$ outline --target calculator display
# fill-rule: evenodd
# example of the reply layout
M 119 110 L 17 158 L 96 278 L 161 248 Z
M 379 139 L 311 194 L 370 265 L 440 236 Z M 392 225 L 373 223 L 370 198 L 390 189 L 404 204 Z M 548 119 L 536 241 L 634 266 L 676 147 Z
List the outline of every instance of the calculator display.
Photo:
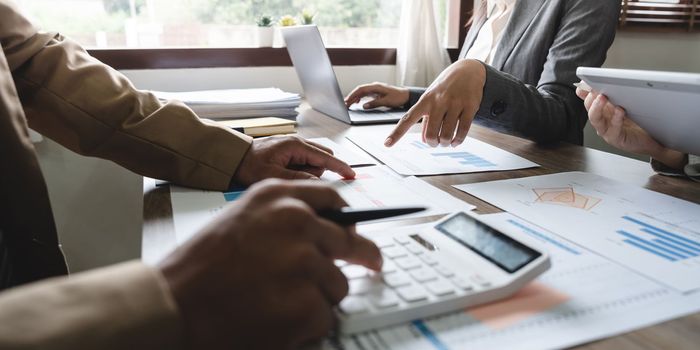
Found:
M 513 273 L 534 260 L 540 256 L 540 253 L 474 219 L 463 213 L 461 213 L 435 227 L 436 229 L 485 258 L 509 273 Z

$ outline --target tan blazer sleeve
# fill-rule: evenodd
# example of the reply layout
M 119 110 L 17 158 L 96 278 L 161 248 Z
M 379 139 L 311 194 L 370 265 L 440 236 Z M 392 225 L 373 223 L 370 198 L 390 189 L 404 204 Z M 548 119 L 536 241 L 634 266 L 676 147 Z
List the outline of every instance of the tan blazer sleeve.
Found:
M 220 190 L 226 189 L 250 144 L 252 138 L 228 129 L 202 123 L 192 111 L 180 102 L 161 103 L 151 94 L 137 90 L 123 75 L 93 58 L 76 43 L 58 34 L 40 32 L 7 1 L 1 0 L 0 5 L 0 39 L 13 75 L 30 127 L 40 132 L 79 154 L 109 159 L 135 172 L 146 176 L 168 180 L 188 186 Z
M 87 349 L 118 350 L 175 349 L 182 348 L 182 323 L 166 282 L 159 272 L 138 262 L 128 262 L 120 265 L 65 277 L 52 279 L 9 290 L 0 294 L 0 350 L 24 349 L 60 350 Z

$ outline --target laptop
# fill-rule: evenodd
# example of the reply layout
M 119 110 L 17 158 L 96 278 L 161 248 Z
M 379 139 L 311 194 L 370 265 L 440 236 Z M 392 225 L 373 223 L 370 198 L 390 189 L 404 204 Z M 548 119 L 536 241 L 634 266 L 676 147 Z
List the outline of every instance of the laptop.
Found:
M 601 92 L 607 96 L 611 102 L 626 109 L 628 117 L 633 120 L 664 146 L 688 153 L 700 155 L 700 74 L 670 72 L 615 69 L 579 67 L 576 74 L 595 90 Z
M 349 110 L 346 106 L 327 52 L 318 29 L 314 24 L 282 28 L 282 33 L 287 49 L 303 88 L 307 100 L 313 109 L 345 123 L 356 125 L 397 123 L 406 111 L 379 109 L 366 110 L 353 106 Z

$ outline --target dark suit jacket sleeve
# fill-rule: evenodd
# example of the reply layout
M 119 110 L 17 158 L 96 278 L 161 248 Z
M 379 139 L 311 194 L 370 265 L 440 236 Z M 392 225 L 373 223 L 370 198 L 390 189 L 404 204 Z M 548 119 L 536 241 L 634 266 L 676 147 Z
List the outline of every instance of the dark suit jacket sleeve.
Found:
M 581 0 L 583 1 L 567 1 L 562 14 L 561 25 L 550 48 L 540 79 L 536 86 L 528 85 L 509 75 L 488 67 L 483 100 L 476 116 L 503 128 L 506 131 L 512 131 L 539 142 L 567 141 L 582 144 L 582 132 L 587 120 L 587 114 L 582 102 L 575 94 L 575 88 L 572 84 L 579 81 L 576 75 L 576 69 L 580 66 L 599 66 L 604 63 L 607 51 L 614 39 L 619 13 L 619 2 Z M 522 58 L 522 64 L 529 64 L 526 58 Z
M 575 94 L 575 89 L 572 84 L 579 81 L 575 73 L 578 66 L 601 66 L 605 60 L 607 51 L 614 39 L 619 13 L 619 2 L 610 0 L 580 0 L 576 1 L 566 1 L 561 14 L 560 26 L 550 48 L 537 86 L 525 84 L 517 78 L 486 65 L 487 74 L 482 103 L 476 116 L 477 120 L 500 131 L 518 134 L 539 142 L 548 142 L 565 141 L 582 144 L 582 131 L 587 120 L 587 114 L 582 102 Z M 410 88 L 409 108 L 416 103 L 425 90 L 421 88 Z M 526 64 L 533 64 L 528 57 L 512 57 Z
M 188 186 L 220 190 L 226 189 L 251 143 L 252 138 L 228 129 L 202 123 L 192 111 L 180 102 L 161 103 L 154 95 L 138 90 L 121 74 L 91 57 L 80 45 L 58 34 L 40 32 L 11 6 L 4 6 L 0 15 L 0 38 L 30 127 L 53 139 L 68 148 L 80 154 L 108 159 L 142 175 L 169 180 Z
M 696 181 L 700 182 L 700 156 L 694 155 L 687 155 L 688 162 L 682 170 L 672 168 L 662 163 L 655 159 L 651 159 L 651 165 L 654 171 L 658 173 L 663 175 L 674 176 L 684 176 Z

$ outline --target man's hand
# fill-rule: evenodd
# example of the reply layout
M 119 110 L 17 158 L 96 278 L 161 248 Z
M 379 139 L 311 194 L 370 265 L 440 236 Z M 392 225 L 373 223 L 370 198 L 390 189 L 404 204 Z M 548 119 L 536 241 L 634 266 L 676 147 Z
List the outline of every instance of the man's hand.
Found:
M 356 87 L 345 99 L 345 103 L 348 108 L 355 103 L 359 103 L 362 98 L 370 96 L 375 98 L 373 100 L 368 102 L 363 105 L 363 109 L 371 109 L 379 107 L 385 107 L 398 108 L 403 106 L 408 102 L 410 95 L 409 90 L 405 88 L 393 86 L 382 83 L 373 83 Z
M 486 77 L 486 70 L 481 62 L 474 60 L 460 60 L 445 69 L 431 85 L 416 104 L 401 119 L 394 130 L 385 141 L 386 147 L 391 147 L 414 125 L 423 118 L 423 141 L 433 147 L 440 145 L 447 146 L 456 146 L 462 143 L 466 138 L 472 122 L 481 104 Z
M 319 177 L 327 170 L 333 171 L 346 178 L 354 178 L 355 173 L 350 166 L 333 156 L 333 151 L 323 146 L 294 136 L 286 136 L 282 137 L 272 137 L 261 139 L 256 138 L 239 166 L 233 180 L 246 186 L 267 178 L 296 179 L 314 179 Z
M 186 338 L 190 349 L 290 349 L 318 339 L 328 334 L 334 323 L 332 306 L 338 304 L 348 292 L 348 281 L 334 263 L 334 259 L 341 259 L 377 270 L 381 269 L 382 261 L 379 249 L 370 241 L 358 235 L 352 227 L 341 227 L 316 215 L 319 210 L 340 208 L 347 205 L 332 188 L 319 182 L 286 182 L 278 180 L 270 180 L 252 187 L 247 194 L 233 204 L 216 220 L 171 255 L 160 265 L 184 320 Z
M 587 110 L 591 124 L 601 138 L 610 145 L 625 151 L 650 156 L 673 168 L 680 169 L 685 165 L 685 155 L 680 152 L 666 148 L 660 144 L 636 123 L 628 118 L 624 109 L 611 103 L 605 96 L 594 91 L 590 92 L 578 88 L 576 92 L 579 97 L 584 100 L 584 105 Z

